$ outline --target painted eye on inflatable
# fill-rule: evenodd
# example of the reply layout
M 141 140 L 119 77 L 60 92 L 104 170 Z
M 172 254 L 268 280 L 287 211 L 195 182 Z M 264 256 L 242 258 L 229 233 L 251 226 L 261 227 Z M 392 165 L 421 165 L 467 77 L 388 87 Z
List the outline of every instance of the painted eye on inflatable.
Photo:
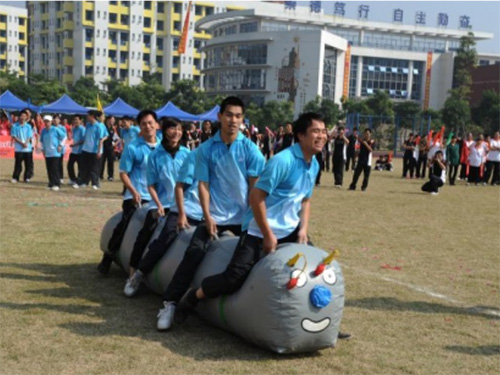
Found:
M 327 269 L 322 273 L 324 281 L 328 284 L 333 285 L 334 285 L 337 279 L 336 280 L 336 275 L 333 267 Z
M 291 272 L 290 276 L 290 280 L 287 286 L 289 290 L 290 289 L 297 287 L 299 288 L 304 286 L 307 282 L 307 277 L 305 273 L 301 270 L 300 269 L 296 269 Z

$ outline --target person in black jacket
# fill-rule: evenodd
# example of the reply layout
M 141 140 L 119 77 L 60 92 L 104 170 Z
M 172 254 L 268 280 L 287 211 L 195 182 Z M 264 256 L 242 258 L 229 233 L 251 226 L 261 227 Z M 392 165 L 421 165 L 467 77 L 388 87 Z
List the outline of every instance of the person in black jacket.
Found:
M 113 181 L 114 177 L 114 149 L 116 144 L 115 139 L 115 119 L 112 115 L 106 117 L 105 124 L 108 134 L 106 139 L 103 144 L 103 154 L 101 160 L 100 179 L 103 180 L 104 178 L 104 171 L 107 163 L 108 181 Z
M 351 164 L 351 170 L 353 170 L 354 171 L 356 163 L 356 152 L 355 148 L 356 142 L 358 138 L 358 131 L 356 127 L 354 127 L 352 133 L 348 138 L 349 143 L 346 152 L 346 157 L 345 170 L 348 171 Z

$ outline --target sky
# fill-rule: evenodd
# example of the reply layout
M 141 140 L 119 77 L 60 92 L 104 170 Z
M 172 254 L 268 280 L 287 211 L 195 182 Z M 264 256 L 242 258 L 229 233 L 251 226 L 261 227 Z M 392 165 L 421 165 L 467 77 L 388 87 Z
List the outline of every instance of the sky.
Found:
M 479 53 L 487 53 L 500 54 L 500 1 L 407 1 L 403 0 L 397 1 L 376 1 L 372 0 L 360 1 L 341 0 L 345 3 L 345 18 L 357 18 L 358 14 L 358 7 L 361 5 L 369 5 L 368 20 L 382 22 L 392 22 L 393 12 L 394 8 L 403 10 L 403 24 L 414 24 L 415 16 L 416 12 L 425 12 L 426 16 L 426 26 L 433 27 L 437 26 L 437 18 L 439 13 L 447 13 L 449 22 L 448 29 L 458 29 L 459 17 L 464 15 L 470 17 L 470 23 L 474 31 L 488 32 L 495 35 L 492 40 L 478 42 L 476 48 Z M 333 14 L 334 5 L 335 1 L 322 1 L 322 8 L 326 14 Z M 14 2 L 12 1 L 0 1 L 0 5 L 6 5 L 24 7 L 25 1 Z M 232 3 L 237 3 L 247 4 L 251 7 L 251 1 L 229 1 Z M 309 1 L 298 1 L 299 6 L 309 6 Z

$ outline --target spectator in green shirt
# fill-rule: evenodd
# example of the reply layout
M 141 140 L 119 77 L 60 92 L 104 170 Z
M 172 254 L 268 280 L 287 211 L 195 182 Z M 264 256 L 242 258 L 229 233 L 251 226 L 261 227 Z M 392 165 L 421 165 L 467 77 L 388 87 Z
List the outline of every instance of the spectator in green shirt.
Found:
M 453 136 L 450 143 L 446 149 L 446 159 L 449 166 L 449 183 L 451 186 L 455 185 L 455 180 L 457 175 L 460 158 L 459 155 L 459 146 L 457 142 L 457 137 Z

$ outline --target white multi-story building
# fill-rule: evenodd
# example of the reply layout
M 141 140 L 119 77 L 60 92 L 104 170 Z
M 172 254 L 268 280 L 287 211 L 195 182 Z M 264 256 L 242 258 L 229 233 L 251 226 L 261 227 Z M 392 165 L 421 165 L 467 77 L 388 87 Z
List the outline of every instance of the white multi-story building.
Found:
M 201 71 L 205 74 L 205 89 L 210 94 L 233 94 L 258 104 L 271 100 L 288 100 L 294 102 L 296 114 L 301 112 L 304 104 L 320 95 L 340 103 L 342 97 L 364 98 L 380 90 L 386 91 L 393 100 L 415 100 L 425 108 L 440 109 L 446 99 L 448 90 L 452 87 L 454 51 L 459 45 L 459 39 L 470 31 L 392 23 L 372 22 L 365 19 L 353 19 L 316 13 L 305 7 L 287 8 L 286 4 L 264 3 L 251 3 L 254 8 L 207 16 L 196 23 L 196 28 L 211 33 L 213 37 L 207 44 L 204 50 L 207 55 L 205 68 Z M 493 34 L 474 31 L 474 40 L 491 39 Z
M 173 81 L 180 79 L 191 79 L 202 83 L 201 68 L 204 56 L 200 49 L 211 36 L 207 31 L 195 32 L 194 23 L 205 16 L 231 10 L 244 9 L 240 6 L 222 2 L 193 2 L 191 7 L 188 40 L 185 53 L 180 55 L 177 50 L 190 1 L 28 1 L 28 8 L 31 24 L 29 32 L 30 52 L 30 72 L 43 74 L 69 84 L 73 83 L 82 76 L 91 77 L 102 87 L 104 83 L 112 79 L 121 80 L 131 85 L 140 83 L 145 74 L 160 74 L 163 85 L 168 89 Z
M 1 5 L 0 10 L 0 71 L 8 71 L 13 73 L 17 73 L 19 77 L 26 77 L 28 67 L 27 44 L 28 39 L 27 32 L 27 10 L 21 8 Z

